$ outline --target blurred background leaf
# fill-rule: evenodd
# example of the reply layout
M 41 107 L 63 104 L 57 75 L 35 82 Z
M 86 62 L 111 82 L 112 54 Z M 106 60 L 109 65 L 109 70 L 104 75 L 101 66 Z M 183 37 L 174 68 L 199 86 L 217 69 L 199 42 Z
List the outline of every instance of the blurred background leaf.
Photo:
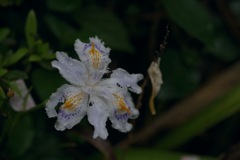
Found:
M 208 157 L 204 157 L 196 155 L 189 155 L 184 153 L 172 152 L 160 150 L 155 149 L 143 148 L 133 148 L 133 149 L 125 151 L 119 152 L 122 154 L 119 154 L 119 159 L 123 158 L 126 160 L 147 160 L 145 159 L 158 160 L 160 159 L 167 160 L 189 160 L 187 159 L 192 160 L 216 160 L 216 158 Z M 188 157 L 190 158 L 186 158 L 184 159 L 184 157 Z
M 0 41 L 4 40 L 10 32 L 11 31 L 7 28 L 0 28 Z
M 195 90 L 199 83 L 200 78 L 200 74 L 197 68 L 191 68 L 184 65 L 181 61 L 180 53 L 179 51 L 171 50 L 167 50 L 163 57 L 161 61 L 162 74 L 164 75 L 163 79 L 164 81 L 164 85 L 163 85 L 159 95 L 159 98 L 166 99 L 174 99 L 181 98 L 189 94 Z
M 27 45 L 28 43 L 29 48 L 32 48 L 34 45 L 37 34 L 37 21 L 35 13 L 33 10 L 30 10 L 27 17 L 25 27 L 25 36 L 27 40 Z
M 8 55 L 3 63 L 3 66 L 7 66 L 12 65 L 16 63 L 27 54 L 28 50 L 25 48 L 20 48 L 16 51 L 17 52 L 9 55 Z
M 123 23 L 118 19 L 114 13 L 108 11 L 96 6 L 92 6 L 90 7 L 82 9 L 84 10 L 79 10 L 74 16 L 75 21 L 81 26 L 81 30 L 79 35 L 81 36 L 84 41 L 87 41 L 89 37 L 97 35 L 100 39 L 104 40 L 104 42 L 114 50 L 124 51 L 129 52 L 133 52 L 133 48 L 129 40 L 128 34 L 126 29 Z
M 12 158 L 16 158 L 20 156 L 26 152 L 30 147 L 33 141 L 34 135 L 34 130 L 32 122 L 31 117 L 27 115 L 25 115 L 21 117 L 20 116 L 18 120 L 12 125 L 15 125 L 11 128 L 10 133 L 8 138 L 9 140 L 7 146 L 9 149 L 9 154 L 10 154 Z
M 48 99 L 52 93 L 56 91 L 56 89 L 62 85 L 66 81 L 56 72 L 48 71 L 41 69 L 37 69 L 33 71 L 31 75 L 32 83 L 34 87 L 32 88 L 34 89 L 36 93 L 42 101 Z M 46 87 L 47 86 L 49 87 Z
M 63 12 L 71 12 L 78 9 L 80 7 L 81 1 L 82 0 L 72 0 L 70 4 L 68 0 L 60 0 L 62 1 L 54 0 L 48 0 L 47 3 L 47 7 L 52 10 L 54 11 Z
M 0 124 L 0 159 L 48 160 L 75 159 L 125 159 L 150 159 L 180 160 L 184 155 L 193 154 L 204 160 L 213 160 L 222 155 L 229 155 L 230 150 L 236 143 L 240 143 L 239 130 L 240 121 L 239 114 L 239 69 L 238 65 L 240 55 L 239 0 L 219 1 L 181 0 L 170 1 L 166 0 L 156 1 L 120 1 L 74 0 L 70 1 L 64 0 L 37 0 L 33 2 L 28 0 L 0 0 Z M 161 56 L 160 68 L 163 74 L 163 83 L 161 91 L 155 100 L 157 115 L 151 116 L 148 109 L 148 103 L 151 89 L 146 78 L 140 84 L 143 88 L 143 92 L 139 97 L 133 93 L 133 99 L 140 112 L 140 117 L 133 121 L 133 132 L 123 134 L 112 129 L 109 123 L 106 125 L 110 135 L 108 141 L 92 140 L 92 129 L 85 118 L 70 131 L 58 132 L 53 127 L 56 119 L 48 119 L 44 108 L 46 100 L 63 84 L 67 83 L 51 65 L 51 61 L 55 58 L 55 51 L 64 51 L 72 57 L 77 58 L 74 49 L 74 43 L 77 38 L 87 43 L 90 37 L 97 36 L 104 41 L 107 47 L 111 48 L 109 70 L 121 67 L 132 73 L 141 73 L 147 78 L 146 72 L 151 62 L 158 53 L 159 46 L 163 41 L 167 25 L 170 33 L 167 39 L 166 49 Z M 23 78 L 28 88 L 32 88 L 31 94 L 37 106 L 28 112 L 20 113 L 14 112 L 9 104 L 10 96 L 6 95 L 9 88 L 16 92 L 21 92 L 14 81 Z M 113 152 L 124 146 L 128 148 L 116 156 Z M 230 155 L 234 155 L 231 151 Z
M 220 98 L 214 102 L 208 107 L 203 111 L 196 115 L 189 121 L 181 126 L 166 137 L 159 143 L 159 147 L 166 149 L 170 149 L 175 148 L 185 143 L 195 136 L 199 135 L 200 134 L 204 131 L 215 125 L 221 121 L 231 116 L 235 113 L 240 111 L 240 98 L 239 100 L 240 92 L 240 87 L 238 84 L 238 86 L 228 93 L 223 97 Z

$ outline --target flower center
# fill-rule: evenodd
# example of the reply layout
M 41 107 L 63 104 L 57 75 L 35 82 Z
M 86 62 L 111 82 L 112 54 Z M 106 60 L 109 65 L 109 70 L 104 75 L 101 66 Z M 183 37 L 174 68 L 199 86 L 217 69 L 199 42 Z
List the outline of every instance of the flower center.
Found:
M 84 92 L 88 94 L 92 94 L 92 93 L 94 90 L 94 85 L 85 84 L 87 85 L 83 86 L 83 88 L 82 88 Z

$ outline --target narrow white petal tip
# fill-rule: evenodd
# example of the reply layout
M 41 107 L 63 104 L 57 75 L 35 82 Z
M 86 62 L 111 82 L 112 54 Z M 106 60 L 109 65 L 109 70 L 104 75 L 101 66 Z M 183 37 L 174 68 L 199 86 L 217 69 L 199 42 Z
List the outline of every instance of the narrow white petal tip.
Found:
M 138 82 L 139 81 L 143 79 L 145 77 L 141 74 L 136 74 L 136 78 Z
M 52 67 L 57 68 L 58 65 L 57 65 L 59 62 L 55 60 L 51 62 Z
M 125 122 L 127 123 L 119 124 L 113 124 L 112 127 L 122 132 L 129 132 L 132 128 L 132 124 Z
M 99 132 L 95 129 L 93 136 L 94 140 L 95 139 L 99 137 L 104 140 L 106 140 L 108 136 L 108 132 L 106 131 Z
M 137 94 L 143 93 L 142 92 L 142 88 L 141 87 L 137 87 L 135 91 Z
M 131 118 L 132 119 L 136 119 L 139 115 L 139 111 L 137 109 L 133 109 L 132 112 L 130 119 Z
M 59 131 L 64 131 L 66 129 L 65 126 L 57 122 L 55 124 L 55 129 Z

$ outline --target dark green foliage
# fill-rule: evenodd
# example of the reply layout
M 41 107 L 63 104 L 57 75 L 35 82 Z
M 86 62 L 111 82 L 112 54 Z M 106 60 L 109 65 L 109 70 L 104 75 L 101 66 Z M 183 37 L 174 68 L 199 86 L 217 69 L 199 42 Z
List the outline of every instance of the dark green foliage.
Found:
M 211 1 L 190 0 L 120 1 L 74 0 L 70 1 L 66 0 L 0 0 L 0 160 L 42 160 L 105 159 L 142 160 L 147 159 L 178 160 L 187 154 L 201 155 L 199 160 L 213 160 L 228 151 L 235 143 L 239 143 L 239 103 L 239 73 L 234 68 L 234 64 L 239 61 L 240 49 L 239 45 L 240 37 L 239 21 L 240 13 L 240 0 L 221 1 L 217 2 Z M 134 93 L 134 102 L 140 106 L 140 117 L 134 123 L 134 131 L 129 133 L 120 133 L 112 130 L 107 122 L 107 128 L 110 135 L 108 141 L 92 140 L 92 129 L 86 118 L 79 124 L 72 129 L 62 132 L 56 131 L 54 127 L 55 119 L 47 118 L 44 107 L 47 100 L 56 89 L 67 82 L 62 78 L 58 71 L 51 66 L 51 62 L 55 57 L 55 51 L 66 51 L 71 57 L 78 58 L 73 47 L 75 40 L 79 38 L 84 42 L 88 42 L 89 37 L 98 36 L 111 50 L 110 57 L 112 61 L 110 69 L 121 67 L 132 73 L 142 73 L 146 77 L 149 64 L 156 56 L 155 51 L 159 52 L 159 46 L 163 41 L 167 25 L 170 32 L 164 51 L 161 55 L 161 62 L 160 66 L 164 82 L 155 102 L 157 113 L 156 118 L 149 115 L 148 105 L 151 88 L 147 84 L 143 91 L 143 97 L 137 97 Z M 230 70 L 236 71 L 221 78 L 236 77 L 233 81 L 228 81 L 221 86 L 225 92 L 220 96 L 213 97 L 215 90 L 204 93 L 213 99 L 199 108 L 189 117 L 180 117 L 188 110 L 178 110 L 179 114 L 175 117 L 184 119 L 180 124 L 168 117 L 175 106 L 180 106 L 192 100 L 190 97 L 196 93 L 210 81 L 214 79 L 217 84 L 220 80 L 213 77 L 223 72 L 226 68 L 233 66 Z M 15 82 L 20 79 L 24 80 L 29 95 L 34 99 L 35 107 L 27 111 L 17 112 L 12 109 L 9 101 L 14 94 L 21 92 Z M 122 150 L 121 145 L 130 147 L 126 150 Z M 134 146 L 128 146 L 132 139 Z M 155 133 L 148 136 L 148 132 Z M 235 120 L 230 122 L 230 117 Z M 192 106 L 193 111 L 196 106 Z M 139 146 L 139 142 L 144 142 Z M 201 99 L 201 95 L 197 98 Z

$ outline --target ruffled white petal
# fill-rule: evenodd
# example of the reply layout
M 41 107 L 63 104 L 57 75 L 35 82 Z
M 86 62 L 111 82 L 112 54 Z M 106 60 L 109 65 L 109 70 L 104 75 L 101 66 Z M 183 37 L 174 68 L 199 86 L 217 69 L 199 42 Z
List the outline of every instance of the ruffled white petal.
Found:
M 117 79 L 117 85 L 121 87 L 129 89 L 129 90 L 138 94 L 142 92 L 142 90 L 140 86 L 138 86 L 137 82 L 141 80 L 143 77 L 143 75 L 141 74 L 130 74 L 126 71 L 123 69 L 119 68 L 115 70 L 114 70 L 111 75 L 111 79 Z
M 108 112 L 109 106 L 107 106 L 107 104 L 104 99 L 100 98 L 97 96 L 91 95 L 89 101 L 87 115 L 88 115 L 88 119 L 89 123 L 93 125 L 94 127 L 94 131 L 93 138 L 95 138 L 99 137 L 103 139 L 106 139 L 108 135 L 108 133 L 106 127 L 106 123 L 108 116 Z
M 103 139 L 107 139 L 108 133 L 106 127 L 106 120 L 109 118 L 114 128 L 124 132 L 131 130 L 132 126 L 128 121 L 128 119 L 133 119 L 138 117 L 139 113 L 137 109 L 135 109 L 132 99 L 128 90 L 139 94 L 142 91 L 140 86 L 136 83 L 144 77 L 140 74 L 130 74 L 126 71 L 120 68 L 113 71 L 110 78 L 106 79 L 102 79 L 103 75 L 108 71 L 107 67 L 110 62 L 109 53 L 110 49 L 105 47 L 103 42 L 97 37 L 90 38 L 90 43 L 84 43 L 77 39 L 74 45 L 77 53 L 81 61 L 76 60 L 69 57 L 63 52 L 57 52 L 57 60 L 52 62 L 52 66 L 58 69 L 60 73 L 71 85 L 66 84 L 59 88 L 56 92 L 52 94 L 46 105 L 46 111 L 49 117 L 57 117 L 57 121 L 54 127 L 58 130 L 62 130 L 69 129 L 81 121 L 81 120 L 87 113 L 89 123 L 94 126 L 94 131 L 93 138 L 99 137 Z M 60 108 L 58 109 L 59 104 L 60 102 Z
M 117 79 L 106 78 L 108 79 L 104 79 L 99 82 L 94 88 L 94 94 L 97 95 L 98 95 L 105 98 L 106 99 L 110 100 L 108 101 L 112 101 L 116 98 L 113 97 L 113 93 L 122 92 L 127 92 L 127 90 L 119 87 L 116 85 L 118 81 L 115 80 Z
M 112 127 L 122 132 L 129 132 L 132 128 L 132 124 L 129 123 L 125 120 L 118 120 L 111 117 L 110 118 L 110 119 L 112 123 Z
M 46 105 L 46 108 L 45 109 L 47 114 L 49 118 L 56 117 L 57 117 L 57 113 L 55 108 L 58 104 L 59 103 L 63 103 L 65 101 L 66 93 L 67 92 L 72 90 L 72 86 L 66 84 L 64 85 L 63 85 L 59 88 L 58 88 L 56 92 L 51 95 L 49 100 L 48 101 Z
M 111 60 L 109 57 L 109 53 L 110 49 L 105 47 L 103 42 L 97 37 L 88 38 L 90 39 L 90 43 L 85 43 L 81 42 L 78 38 L 75 42 L 74 47 L 75 45 L 75 50 L 77 53 L 80 59 L 87 67 L 89 71 L 90 75 L 90 79 L 92 79 L 96 81 L 100 80 L 102 77 L 107 71 L 107 67 Z
M 106 43 L 102 42 L 101 41 L 96 35 L 95 37 L 91 37 L 89 38 L 90 42 L 90 43 L 94 43 L 98 48 L 100 51 L 106 54 L 109 54 L 110 50 L 110 48 L 104 46 L 105 44 Z
M 66 84 L 61 87 L 56 92 L 51 95 L 50 99 L 46 105 L 46 110 L 47 114 L 50 118 L 52 117 L 56 117 L 58 118 L 56 123 L 55 124 L 55 128 L 58 130 L 70 129 L 71 128 L 78 123 L 79 123 L 86 113 L 87 109 L 88 95 L 81 90 L 80 88 Z M 56 107 L 59 103 L 63 103 L 59 109 L 58 113 L 57 114 Z
M 129 122 L 128 124 L 128 119 L 134 119 L 138 117 L 139 113 L 137 109 L 135 109 L 134 105 L 131 98 L 130 94 L 126 93 L 124 96 L 122 93 L 117 93 L 113 94 L 115 98 L 113 102 L 112 101 L 113 107 L 113 108 L 110 113 L 110 117 L 109 118 L 112 123 L 112 127 L 122 132 L 127 132 L 131 130 L 132 126 Z
M 72 95 L 71 95 L 60 108 L 59 110 L 57 122 L 55 124 L 55 128 L 58 130 L 62 131 L 66 129 L 70 129 L 74 126 L 79 123 L 86 114 L 87 111 L 88 95 L 82 92 L 79 92 Z M 67 102 L 70 101 L 69 103 L 71 103 L 70 106 L 66 102 Z M 75 96 L 77 97 L 74 97 Z
M 58 60 L 52 61 L 52 66 L 58 69 L 60 73 L 66 80 L 72 84 L 80 86 L 85 84 L 85 82 L 88 76 L 88 73 L 86 68 L 83 63 L 77 60 L 70 58 L 66 53 L 62 52 L 57 52 L 56 55 L 57 59 Z

